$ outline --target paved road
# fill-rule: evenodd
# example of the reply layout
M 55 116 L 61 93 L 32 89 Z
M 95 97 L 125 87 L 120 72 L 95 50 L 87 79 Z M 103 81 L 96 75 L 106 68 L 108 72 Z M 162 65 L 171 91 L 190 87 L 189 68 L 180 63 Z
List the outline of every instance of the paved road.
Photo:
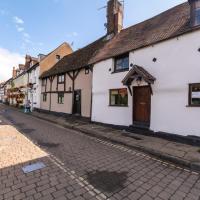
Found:
M 55 182 L 62 182 L 62 184 L 53 184 L 45 193 L 37 190 L 35 191 L 42 194 L 39 198 L 33 195 L 21 199 L 39 199 L 47 195 L 49 199 L 89 199 L 132 200 L 138 199 L 143 200 L 149 200 L 154 199 L 161 200 L 170 199 L 174 200 L 189 199 L 200 200 L 200 175 L 160 161 L 143 154 L 143 153 L 131 150 L 122 146 L 116 145 L 93 138 L 82 134 L 78 132 L 63 128 L 56 125 L 19 112 L 17 110 L 0 105 L 0 117 L 4 124 L 7 120 L 15 126 L 22 133 L 51 154 L 47 163 L 54 162 L 59 168 L 60 175 Z M 47 175 L 51 176 L 51 170 L 47 170 Z M 0 183 L 2 174 L 0 169 Z

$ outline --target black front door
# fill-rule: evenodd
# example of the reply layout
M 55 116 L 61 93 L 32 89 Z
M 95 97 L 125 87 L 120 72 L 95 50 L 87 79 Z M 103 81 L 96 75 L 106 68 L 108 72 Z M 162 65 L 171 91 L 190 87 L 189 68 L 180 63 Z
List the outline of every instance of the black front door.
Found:
M 75 91 L 74 92 L 74 101 L 73 110 L 73 114 L 81 115 L 81 90 L 77 90 Z

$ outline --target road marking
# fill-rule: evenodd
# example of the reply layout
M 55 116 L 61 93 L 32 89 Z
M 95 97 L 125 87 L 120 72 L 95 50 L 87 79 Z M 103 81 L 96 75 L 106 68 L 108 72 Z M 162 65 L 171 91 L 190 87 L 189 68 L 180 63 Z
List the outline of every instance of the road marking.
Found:
M 113 147 L 124 152 L 130 153 L 130 154 L 138 156 L 142 156 L 143 157 L 147 160 L 149 160 L 150 159 L 160 163 L 162 166 L 175 168 L 180 170 L 184 170 L 185 171 L 199 176 L 200 174 L 200 173 L 184 168 L 177 165 L 172 164 L 161 160 L 154 157 L 148 156 L 150 155 L 144 155 L 146 154 L 135 151 L 123 146 L 119 145 L 113 144 L 110 142 L 106 142 L 100 139 L 98 139 L 88 136 L 89 137 L 93 140 L 101 144 L 108 146 Z
M 70 178 L 76 181 L 80 186 L 85 188 L 90 194 L 92 196 L 99 200 L 109 200 L 109 198 L 100 191 L 92 186 L 89 182 L 82 177 L 79 177 L 75 172 L 75 171 L 68 169 L 70 168 L 63 167 L 64 165 L 65 164 L 53 155 L 51 154 L 48 156 L 51 161 L 55 164 L 63 171 L 68 174 Z

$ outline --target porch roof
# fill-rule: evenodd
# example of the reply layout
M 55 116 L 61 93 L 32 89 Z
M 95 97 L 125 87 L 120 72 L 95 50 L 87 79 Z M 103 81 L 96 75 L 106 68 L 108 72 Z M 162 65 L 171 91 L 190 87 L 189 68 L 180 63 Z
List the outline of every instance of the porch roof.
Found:
M 135 80 L 139 77 L 140 77 L 146 82 L 149 84 L 153 84 L 156 79 L 154 76 L 153 76 L 147 71 L 142 67 L 137 65 L 134 65 L 133 67 L 128 73 L 122 81 L 123 85 L 129 85 L 131 84 L 133 80 Z

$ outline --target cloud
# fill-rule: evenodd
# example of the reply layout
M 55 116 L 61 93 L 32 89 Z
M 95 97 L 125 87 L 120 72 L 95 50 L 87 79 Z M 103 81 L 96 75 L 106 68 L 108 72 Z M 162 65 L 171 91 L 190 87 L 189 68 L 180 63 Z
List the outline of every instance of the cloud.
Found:
M 24 32 L 23 35 L 25 38 L 30 38 L 30 35 L 28 33 Z
M 78 35 L 78 33 L 76 32 L 71 32 L 73 33 L 69 33 L 65 36 L 70 37 L 77 37 Z
M 23 32 L 24 30 L 24 28 L 22 27 L 16 26 L 18 32 Z
M 19 63 L 24 63 L 24 56 L 23 56 L 18 53 L 12 52 L 6 49 L 0 47 L 0 72 L 1 70 L 0 77 L 0 81 L 5 81 L 12 77 L 12 69 L 15 65 L 17 67 Z
M 20 18 L 16 16 L 14 16 L 13 19 L 16 24 L 24 24 L 24 21 Z

